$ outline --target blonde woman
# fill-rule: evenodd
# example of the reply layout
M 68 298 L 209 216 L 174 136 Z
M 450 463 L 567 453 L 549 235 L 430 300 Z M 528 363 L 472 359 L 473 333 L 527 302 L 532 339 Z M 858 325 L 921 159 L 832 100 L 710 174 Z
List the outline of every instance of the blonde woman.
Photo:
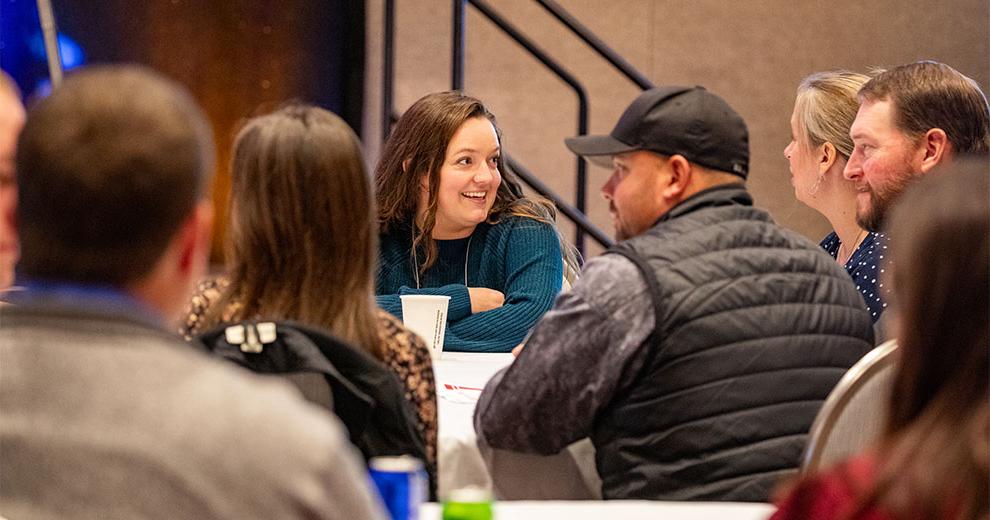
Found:
M 866 75 L 845 71 L 815 73 L 804 79 L 798 88 L 793 113 L 790 120 L 791 140 L 783 152 L 788 160 L 796 199 L 822 214 L 832 225 L 833 231 L 821 241 L 821 245 L 852 277 L 862 295 L 875 324 L 887 306 L 882 295 L 886 291 L 880 278 L 887 242 L 883 233 L 868 232 L 856 223 L 856 189 L 854 184 L 843 177 L 843 170 L 853 150 L 853 143 L 848 133 L 859 107 L 857 91 L 870 78 Z

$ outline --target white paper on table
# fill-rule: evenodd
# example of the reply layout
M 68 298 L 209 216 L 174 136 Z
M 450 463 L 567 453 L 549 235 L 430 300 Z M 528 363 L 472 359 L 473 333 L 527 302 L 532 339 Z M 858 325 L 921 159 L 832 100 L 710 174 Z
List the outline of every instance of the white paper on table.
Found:
M 450 402 L 460 404 L 475 404 L 479 399 L 483 389 L 476 387 L 463 386 L 449 383 L 438 384 L 438 397 Z

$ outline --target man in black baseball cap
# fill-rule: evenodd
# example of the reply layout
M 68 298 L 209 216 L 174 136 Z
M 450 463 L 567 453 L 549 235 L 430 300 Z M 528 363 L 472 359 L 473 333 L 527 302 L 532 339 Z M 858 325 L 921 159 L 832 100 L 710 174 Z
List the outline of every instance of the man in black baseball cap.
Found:
M 744 121 L 725 101 L 701 87 L 659 87 L 644 92 L 629 106 L 609 136 L 579 136 L 565 141 L 572 151 L 600 163 L 605 159 L 614 172 L 601 190 L 611 207 L 619 244 L 605 254 L 590 260 L 570 292 L 563 294 L 535 328 L 516 362 L 490 380 L 476 408 L 475 423 L 481 442 L 495 448 L 535 453 L 554 453 L 585 436 L 592 438 L 605 499 L 767 501 L 780 478 L 795 474 L 808 431 L 821 403 L 844 372 L 874 345 L 871 321 L 857 290 L 845 272 L 814 243 L 776 225 L 765 211 L 755 208 L 744 183 L 749 171 L 748 134 Z
M 748 173 L 749 153 L 746 123 L 725 101 L 701 87 L 660 87 L 646 91 L 627 108 L 609 135 L 575 137 L 564 140 L 570 149 L 600 165 L 613 169 L 613 175 L 602 189 L 603 195 L 609 202 L 617 239 L 622 240 L 638 235 L 650 227 L 674 205 L 695 192 L 717 184 L 743 183 Z M 672 187 L 654 181 L 668 179 L 667 174 L 671 174 Z M 665 187 L 676 190 L 665 195 L 658 190 Z M 652 175 L 655 168 L 659 176 Z
M 568 147 L 577 154 L 591 158 L 613 156 L 621 153 L 643 150 L 669 156 L 679 154 L 692 161 L 712 169 L 733 173 L 745 179 L 748 172 L 749 153 L 747 127 L 742 118 L 721 98 L 699 87 L 660 87 L 646 91 L 627 108 L 610 135 L 573 137 L 564 140 Z

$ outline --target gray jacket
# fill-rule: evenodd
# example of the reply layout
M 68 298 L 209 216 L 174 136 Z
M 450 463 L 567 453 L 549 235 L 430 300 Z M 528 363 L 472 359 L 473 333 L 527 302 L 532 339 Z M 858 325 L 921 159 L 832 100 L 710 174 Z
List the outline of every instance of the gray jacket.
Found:
M 67 308 L 37 307 L 30 305 L 0 306 L 0 410 L 0 513 L 11 519 L 54 518 L 324 518 L 328 519 L 383 518 L 382 509 L 369 490 L 367 476 L 338 422 L 305 403 L 285 383 L 259 377 L 206 357 L 137 314 L 105 309 L 98 300 Z

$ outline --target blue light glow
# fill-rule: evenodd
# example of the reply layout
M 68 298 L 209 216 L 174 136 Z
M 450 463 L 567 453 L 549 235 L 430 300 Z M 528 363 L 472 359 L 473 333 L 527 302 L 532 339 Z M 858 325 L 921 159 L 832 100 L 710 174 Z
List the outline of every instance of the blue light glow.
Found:
M 77 42 L 67 35 L 59 34 L 57 38 L 63 69 L 68 70 L 84 64 L 85 60 L 85 56 L 82 48 Z M 46 61 L 46 56 L 43 35 L 39 32 L 33 35 L 29 42 L 30 51 L 38 60 Z

